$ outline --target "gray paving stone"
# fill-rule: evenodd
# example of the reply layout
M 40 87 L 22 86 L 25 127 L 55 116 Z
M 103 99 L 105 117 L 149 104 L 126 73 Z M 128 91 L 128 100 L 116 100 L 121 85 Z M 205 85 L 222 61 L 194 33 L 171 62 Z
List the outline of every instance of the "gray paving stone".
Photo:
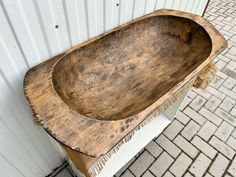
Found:
M 232 47 L 229 51 L 229 53 L 235 56 L 236 56 L 236 47 Z
M 210 121 L 216 125 L 220 126 L 219 125 L 221 124 L 222 120 L 222 119 L 208 110 L 203 107 L 199 112 L 199 113 Z
M 217 108 L 215 112 L 216 116 L 217 115 L 226 121 L 233 126 L 236 126 L 236 118 L 232 116 L 225 111 L 220 108 Z
M 222 85 L 219 89 L 219 92 L 220 90 L 223 94 L 224 93 L 230 97 L 230 98 L 235 99 L 236 99 L 236 93 L 235 93 L 227 88 L 223 86 Z
M 225 94 L 224 94 L 221 92 L 212 87 L 208 87 L 208 90 L 207 91 L 211 94 L 222 100 L 225 98 Z
M 162 177 L 176 177 L 168 171 L 164 174 L 164 176 Z
M 207 99 L 205 99 L 199 95 L 198 96 L 197 95 L 189 105 L 190 107 L 196 111 L 197 111 L 205 104 L 206 100 Z
M 183 129 L 184 125 L 179 122 L 180 121 L 174 120 L 173 121 L 165 130 L 164 133 L 170 140 L 173 140 L 179 132 Z
M 223 84 L 225 87 L 231 90 L 236 84 L 236 80 L 231 77 L 227 77 L 229 78 L 227 79 L 226 80 Z
M 203 140 L 197 136 L 195 136 L 191 142 L 194 145 L 202 152 L 206 155 L 212 159 L 214 158 L 217 152 L 216 150 Z
M 236 138 L 235 138 L 231 136 L 230 136 L 226 143 L 228 145 L 233 149 L 234 149 L 235 152 L 236 150 Z
M 136 177 L 128 170 L 126 171 L 125 172 L 125 173 L 120 176 L 122 177 Z
M 183 176 L 183 175 L 187 169 L 190 165 L 192 161 L 192 159 L 188 157 L 188 156 L 183 153 L 182 152 L 171 166 L 170 168 L 170 172 L 176 176 L 177 177 L 179 177 Z
M 231 89 L 232 89 L 232 88 L 236 83 L 235 84 L 235 79 L 234 79 L 231 77 L 229 77 L 224 83 L 223 85 L 228 88 Z M 236 62 L 234 61 L 229 61 L 229 62 L 225 67 L 230 70 L 234 71 L 236 68 Z
M 193 175 L 188 172 L 183 176 L 186 177 L 195 177 Z
M 197 133 L 200 128 L 200 126 L 198 124 L 191 120 L 184 128 L 181 133 L 181 135 L 187 139 L 187 140 L 191 140 L 196 133 Z
M 213 177 L 211 174 L 207 173 L 204 177 Z
M 206 120 L 206 119 L 199 114 L 195 111 L 189 107 L 186 107 L 183 112 L 188 116 L 192 118 L 194 120 L 201 125 L 203 125 Z
M 173 143 L 167 138 L 163 135 L 160 135 L 156 140 L 157 144 L 159 145 L 172 156 L 175 158 L 180 154 L 181 150 Z
M 235 100 L 232 99 L 228 97 L 226 97 L 220 105 L 219 107 L 228 112 L 232 109 L 235 104 Z
M 235 157 L 230 166 L 228 170 L 228 171 L 232 176 L 236 176 L 236 157 Z
M 217 138 L 213 136 L 209 142 L 209 144 L 210 144 L 216 149 L 222 153 L 224 155 L 230 159 L 232 159 L 235 154 L 234 150 L 227 145 L 223 142 L 221 141 Z
M 234 128 L 234 130 L 231 135 L 232 136 L 235 138 L 236 138 L 236 128 Z
M 195 158 L 197 155 L 199 151 L 196 147 L 193 146 L 193 145 L 180 135 L 179 135 L 175 138 L 174 143 L 180 148 L 187 154 L 192 158 Z
M 221 177 L 225 171 L 229 163 L 229 160 L 222 155 L 220 154 L 218 154 L 215 160 L 211 166 L 209 170 L 210 173 L 215 177 Z
M 215 133 L 215 137 L 216 135 L 220 140 L 225 141 L 226 141 L 234 129 L 234 127 L 229 124 L 228 123 L 224 121 L 220 126 Z
M 214 96 L 212 96 L 206 103 L 204 106 L 205 108 L 213 112 L 214 112 L 216 108 L 220 105 L 221 101 L 220 99 Z
M 139 157 L 129 168 L 129 169 L 136 177 L 140 177 L 147 169 L 155 159 L 153 159 L 155 158 L 146 151 L 144 151 Z
M 147 150 L 148 151 L 156 158 L 157 157 L 162 153 L 163 149 L 153 141 L 152 141 L 145 147 Z
M 209 121 L 207 121 L 201 128 L 198 133 L 198 137 L 199 136 L 206 141 L 208 141 L 210 138 L 214 133 L 217 129 L 217 126 Z
M 233 108 L 230 112 L 231 115 L 235 117 L 236 117 L 236 108 Z
M 203 176 L 203 175 L 207 169 L 211 162 L 211 161 L 207 156 L 202 153 L 200 153 L 198 157 L 195 160 L 191 166 L 189 170 L 192 174 L 194 174 L 195 177 L 199 177 Z
M 155 160 L 155 161 L 149 169 L 153 174 L 155 174 L 156 177 L 161 177 L 167 170 L 174 161 L 174 160 L 170 155 L 165 152 L 163 152 L 160 156 L 160 157 Z
M 156 177 L 154 176 L 149 172 L 151 171 L 146 171 L 143 175 L 142 177 Z

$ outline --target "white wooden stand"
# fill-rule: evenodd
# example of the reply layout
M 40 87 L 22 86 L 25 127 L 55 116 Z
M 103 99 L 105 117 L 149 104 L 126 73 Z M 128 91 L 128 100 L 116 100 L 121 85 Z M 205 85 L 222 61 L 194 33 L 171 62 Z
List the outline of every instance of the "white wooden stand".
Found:
M 106 162 L 106 164 L 100 173 L 97 177 L 111 177 L 115 174 L 139 152 L 153 139 L 162 133 L 163 130 L 170 124 L 181 105 L 186 95 L 186 94 L 181 97 L 180 97 L 178 101 L 173 104 L 164 112 L 148 123 L 144 126 L 138 131 L 134 134 L 131 140 L 126 143 L 122 145 L 118 152 L 114 153 L 110 159 Z M 78 177 L 81 177 L 81 173 L 76 170 L 72 163 L 71 165 Z

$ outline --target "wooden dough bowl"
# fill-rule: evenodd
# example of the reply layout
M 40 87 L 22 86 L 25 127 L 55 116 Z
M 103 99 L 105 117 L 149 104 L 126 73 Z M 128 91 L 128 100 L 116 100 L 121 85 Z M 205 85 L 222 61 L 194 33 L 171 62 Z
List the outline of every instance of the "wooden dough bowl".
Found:
M 74 150 L 93 157 L 98 157 L 106 153 L 131 131 L 136 127 L 151 113 L 174 93 L 191 80 L 227 46 L 225 39 L 219 33 L 210 23 L 201 17 L 188 13 L 169 10 L 161 10 L 128 23 L 88 41 L 36 66 L 28 71 L 25 77 L 25 93 L 32 107 L 35 117 L 51 136 L 66 146 Z

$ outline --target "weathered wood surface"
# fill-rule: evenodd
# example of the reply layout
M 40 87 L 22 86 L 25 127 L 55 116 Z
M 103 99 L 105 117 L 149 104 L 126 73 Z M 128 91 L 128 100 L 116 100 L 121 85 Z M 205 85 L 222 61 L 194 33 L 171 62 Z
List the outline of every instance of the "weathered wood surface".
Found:
M 201 17 L 188 13 L 169 10 L 162 10 L 143 17 L 124 25 L 88 41 L 33 68 L 28 71 L 25 78 L 25 92 L 34 113 L 35 117 L 50 135 L 63 144 L 72 149 L 87 155 L 97 157 L 107 152 L 147 117 L 153 111 L 186 83 L 194 77 L 222 51 L 227 45 L 225 40 L 219 32 L 207 21 Z

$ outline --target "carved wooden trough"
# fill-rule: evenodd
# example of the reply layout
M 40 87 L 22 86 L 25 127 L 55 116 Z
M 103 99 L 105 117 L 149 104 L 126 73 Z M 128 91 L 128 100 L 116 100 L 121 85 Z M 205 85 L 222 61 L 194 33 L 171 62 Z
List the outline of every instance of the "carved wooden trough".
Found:
M 88 41 L 36 66 L 28 71 L 25 77 L 25 92 L 34 113 L 35 119 L 44 127 L 46 131 L 66 148 L 68 152 L 79 153 L 78 158 L 85 159 L 94 159 L 105 154 L 119 143 L 130 132 L 143 122 L 148 116 L 174 94 L 188 83 L 196 78 L 200 71 L 204 69 L 227 45 L 225 40 L 213 26 L 207 21 L 201 17 L 189 13 L 167 10 L 161 10 L 128 23 Z

